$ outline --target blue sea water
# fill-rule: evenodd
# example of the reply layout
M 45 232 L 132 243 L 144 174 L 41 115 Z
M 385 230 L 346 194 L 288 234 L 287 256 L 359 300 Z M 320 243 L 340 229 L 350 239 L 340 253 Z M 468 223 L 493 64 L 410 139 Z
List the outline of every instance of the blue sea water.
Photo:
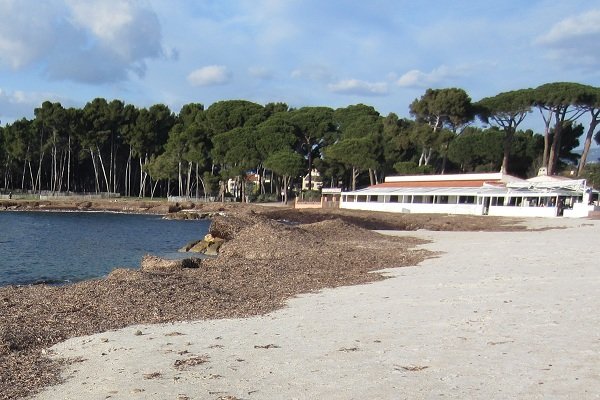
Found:
M 166 257 L 181 257 L 177 250 L 190 241 L 200 239 L 208 232 L 210 221 L 205 220 L 185 221 L 164 220 L 159 216 L 104 213 L 50 212 L 0 212 L 0 286 L 18 284 L 74 282 L 104 276 L 116 267 L 138 268 L 143 255 L 150 254 Z

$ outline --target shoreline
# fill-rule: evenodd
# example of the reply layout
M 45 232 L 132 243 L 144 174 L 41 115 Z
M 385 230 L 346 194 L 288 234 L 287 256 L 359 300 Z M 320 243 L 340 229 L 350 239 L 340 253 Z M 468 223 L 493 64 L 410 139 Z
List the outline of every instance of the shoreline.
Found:
M 170 271 L 121 270 L 106 279 L 80 282 L 58 288 L 46 286 L 0 288 L 0 364 L 3 368 L 0 378 L 0 399 L 28 396 L 44 387 L 61 382 L 63 361 L 46 358 L 48 348 L 67 339 L 139 324 L 169 323 L 179 321 L 218 320 L 263 315 L 276 310 L 286 309 L 289 301 L 302 294 L 319 292 L 326 288 L 349 286 L 387 279 L 381 268 L 418 265 L 433 254 L 418 247 L 424 240 L 411 238 L 413 231 L 400 238 L 381 235 L 371 231 L 374 227 L 403 229 L 492 230 L 521 233 L 527 228 L 514 219 L 464 218 L 424 215 L 396 215 L 339 211 L 309 211 L 241 205 L 225 205 L 218 203 L 211 206 L 226 215 L 214 218 L 211 230 L 228 239 L 219 258 L 201 261 L 199 268 Z M 284 219 L 298 224 L 277 222 Z M 551 221 L 558 225 L 562 221 Z M 206 212 L 209 207 L 201 207 Z
M 425 251 L 412 249 L 419 241 L 386 237 L 345 223 L 338 219 L 309 224 L 290 226 L 245 208 L 212 220 L 211 230 L 228 239 L 218 258 L 202 260 L 196 268 L 169 270 L 116 270 L 105 279 L 86 281 L 58 287 L 43 285 L 24 287 L 7 286 L 0 289 L 0 399 L 18 398 L 31 395 L 44 387 L 61 382 L 62 362 L 46 358 L 48 348 L 69 338 L 117 329 L 141 323 L 159 323 L 242 317 L 264 314 L 285 306 L 287 300 L 302 293 L 314 292 L 324 288 L 351 285 L 383 279 L 382 275 L 370 273 L 387 265 L 414 265 L 428 255 Z M 300 265 L 298 258 L 306 258 Z
M 286 306 L 270 313 L 241 319 L 205 320 L 155 325 L 134 325 L 120 330 L 71 339 L 52 348 L 55 359 L 66 356 L 76 361 L 65 369 L 66 382 L 39 394 L 34 400 L 112 398 L 179 399 L 366 398 L 382 399 L 443 397 L 455 399 L 524 398 L 597 398 L 600 387 L 595 371 L 600 362 L 600 344 L 596 330 L 600 317 L 593 310 L 598 309 L 597 284 L 599 277 L 592 252 L 583 252 L 600 232 L 599 221 L 571 221 L 560 230 L 505 232 L 384 232 L 399 237 L 415 236 L 424 242 L 417 247 L 441 255 L 424 259 L 414 268 L 388 268 L 376 272 L 389 278 L 367 284 L 330 288 L 287 299 Z M 534 238 L 562 251 L 550 255 Z M 572 246 L 562 247 L 565 235 L 574 241 Z M 553 227 L 535 220 L 531 228 Z M 477 251 L 484 242 L 490 245 Z

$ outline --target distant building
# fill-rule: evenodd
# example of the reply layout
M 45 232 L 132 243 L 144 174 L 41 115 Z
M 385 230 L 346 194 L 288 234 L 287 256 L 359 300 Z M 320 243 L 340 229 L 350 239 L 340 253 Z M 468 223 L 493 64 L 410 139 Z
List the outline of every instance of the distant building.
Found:
M 302 181 L 302 190 L 318 190 L 322 188 L 323 187 L 323 183 L 322 178 L 319 172 L 315 169 L 313 169 L 310 174 L 311 178 L 311 186 L 309 189 L 309 174 L 304 175 Z
M 585 179 L 573 180 L 567 178 L 541 175 L 526 181 L 503 173 L 485 173 L 479 174 L 396 176 L 386 178 L 384 183 L 371 186 L 365 189 L 342 193 L 340 208 L 403 213 L 432 213 L 526 217 L 587 217 L 591 211 L 598 211 L 598 193 L 587 187 Z

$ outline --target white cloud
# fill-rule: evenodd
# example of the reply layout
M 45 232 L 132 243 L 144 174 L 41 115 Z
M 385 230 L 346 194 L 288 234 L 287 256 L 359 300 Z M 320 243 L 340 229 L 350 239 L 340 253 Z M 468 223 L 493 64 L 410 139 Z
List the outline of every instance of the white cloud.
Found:
M 543 46 L 549 49 L 548 57 L 568 66 L 577 66 L 585 68 L 596 68 L 600 67 L 600 10 L 592 10 L 576 16 L 565 18 L 551 27 L 549 31 L 535 39 L 535 44 Z
M 377 82 L 373 83 L 354 79 L 350 79 L 346 80 L 342 80 L 328 85 L 328 89 L 334 93 L 358 95 L 369 96 L 380 96 L 388 94 L 388 85 L 384 82 Z
M 86 1 L 64 0 L 51 0 L 33 3 L 25 1 L 0 0 L 0 64 L 5 64 L 16 70 L 31 67 L 38 69 L 52 79 L 92 83 L 103 83 L 127 80 L 131 72 L 141 77 L 145 74 L 147 60 L 164 56 L 161 41 L 161 28 L 156 13 L 139 2 L 131 0 L 92 0 Z
M 592 10 L 583 14 L 573 17 L 566 18 L 556 24 L 545 34 L 539 37 L 538 40 L 541 44 L 547 44 L 552 45 L 567 41 L 568 42 L 574 39 L 579 39 L 591 36 L 597 38 L 600 33 L 600 10 Z
M 222 85 L 227 83 L 231 80 L 231 75 L 225 66 L 217 65 L 210 65 L 195 70 L 190 73 L 187 78 L 189 83 L 194 86 L 203 86 Z
M 464 75 L 467 68 L 463 67 L 450 68 L 444 65 L 434 69 L 429 72 L 425 72 L 415 69 L 409 71 L 403 74 L 396 82 L 400 87 L 414 88 L 429 87 L 444 83 L 449 79 Z
M 53 93 L 43 92 L 28 92 L 20 90 L 8 91 L 0 88 L 0 120 L 2 124 L 10 123 L 25 116 L 33 117 L 33 112 L 35 108 L 40 106 L 43 101 L 59 101 L 65 106 L 69 106 L 72 102 Z
M 52 2 L 41 2 L 34 7 L 30 7 L 25 1 L 12 1 L 2 0 L 0 4 L 0 63 L 5 64 L 14 69 L 23 68 L 50 50 L 56 37 L 55 29 L 50 22 L 57 17 L 58 11 Z

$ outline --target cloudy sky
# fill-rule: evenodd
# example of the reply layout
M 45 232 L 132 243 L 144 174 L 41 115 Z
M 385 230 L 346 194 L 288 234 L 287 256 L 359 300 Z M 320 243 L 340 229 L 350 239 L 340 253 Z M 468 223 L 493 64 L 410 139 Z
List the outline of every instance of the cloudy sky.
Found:
M 475 100 L 504 91 L 535 86 L 552 81 L 571 81 L 600 86 L 600 0 L 470 0 L 344 0 L 0 0 L 0 119 L 3 124 L 22 117 L 31 117 L 34 109 L 45 100 L 60 101 L 63 105 L 80 107 L 95 97 L 116 98 L 141 107 L 163 102 L 177 112 L 184 103 L 199 102 L 208 106 L 217 100 L 244 99 L 262 103 L 281 101 L 295 107 L 314 105 L 338 107 L 359 103 L 373 105 L 382 115 L 392 112 L 408 117 L 408 105 L 428 88 L 461 87 Z M 532 126 L 539 117 L 534 114 L 529 119 Z

